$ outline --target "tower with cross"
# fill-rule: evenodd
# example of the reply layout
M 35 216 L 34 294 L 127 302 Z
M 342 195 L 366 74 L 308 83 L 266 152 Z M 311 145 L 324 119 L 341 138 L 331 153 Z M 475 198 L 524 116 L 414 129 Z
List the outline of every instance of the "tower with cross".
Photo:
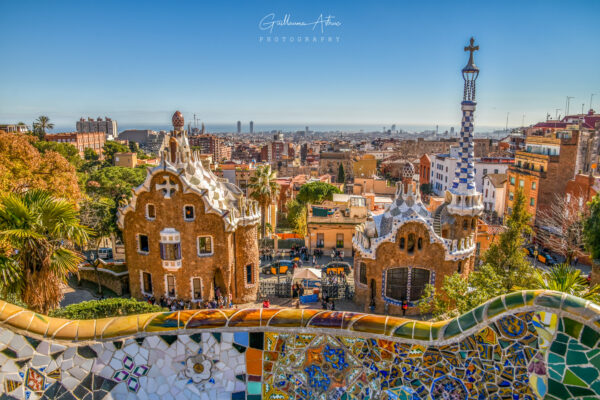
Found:
M 446 200 L 450 203 L 448 207 L 448 211 L 453 214 L 474 217 L 482 213 L 483 208 L 481 194 L 476 191 L 475 180 L 474 155 L 473 130 L 474 130 L 474 113 L 476 105 L 475 97 L 476 93 L 476 83 L 479 73 L 479 69 L 474 62 L 474 52 L 479 50 L 479 46 L 474 44 L 474 39 L 471 37 L 469 45 L 464 47 L 464 51 L 469 53 L 469 59 L 467 64 L 462 70 L 462 74 L 464 82 L 463 100 L 461 104 L 462 113 L 462 117 L 459 147 L 459 158 L 455 172 L 455 177 L 451 188 L 446 195 Z

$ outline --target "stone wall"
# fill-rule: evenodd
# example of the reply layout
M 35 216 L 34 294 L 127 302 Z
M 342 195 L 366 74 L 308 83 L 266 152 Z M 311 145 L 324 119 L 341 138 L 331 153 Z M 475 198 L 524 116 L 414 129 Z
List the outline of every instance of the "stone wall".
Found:
M 102 286 L 109 289 L 120 296 L 129 291 L 129 278 L 127 274 L 119 276 L 109 272 L 103 272 L 101 267 L 97 273 L 92 269 L 83 269 L 81 268 L 78 270 L 79 280 L 84 280 L 95 283 L 99 281 Z
M 496 298 L 466 314 L 452 320 L 435 323 L 356 313 L 293 309 L 206 310 L 158 313 L 82 321 L 73 321 L 46 317 L 0 301 L 0 397 L 4 399 L 134 399 L 335 399 L 591 399 L 600 397 L 600 306 L 559 292 L 523 291 Z

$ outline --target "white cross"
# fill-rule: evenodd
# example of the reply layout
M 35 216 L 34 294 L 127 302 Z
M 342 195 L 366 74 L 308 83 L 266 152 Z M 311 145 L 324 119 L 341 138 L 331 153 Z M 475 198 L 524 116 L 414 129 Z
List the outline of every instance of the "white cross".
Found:
M 164 195 L 164 198 L 170 199 L 172 194 L 178 189 L 178 184 L 175 184 L 172 182 L 170 177 L 166 177 L 163 182 L 162 184 L 156 184 L 156 190 L 162 190 Z

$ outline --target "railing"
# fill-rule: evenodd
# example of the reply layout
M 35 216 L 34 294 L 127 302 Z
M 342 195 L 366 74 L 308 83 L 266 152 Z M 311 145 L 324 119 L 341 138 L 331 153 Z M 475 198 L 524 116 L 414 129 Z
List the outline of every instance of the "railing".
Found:
M 191 398 L 204 394 L 230 398 L 290 398 L 304 392 L 303 398 L 425 398 L 494 398 L 557 398 L 569 399 L 598 398 L 600 394 L 600 368 L 598 358 L 600 306 L 564 293 L 540 290 L 517 292 L 497 297 L 458 317 L 440 322 L 430 322 L 380 315 L 307 309 L 232 309 L 190 310 L 75 321 L 49 317 L 0 301 L 0 357 L 2 362 L 0 394 L 8 398 L 55 398 L 61 394 L 70 398 L 90 393 L 96 397 L 127 398 L 148 398 L 151 392 L 158 397 Z

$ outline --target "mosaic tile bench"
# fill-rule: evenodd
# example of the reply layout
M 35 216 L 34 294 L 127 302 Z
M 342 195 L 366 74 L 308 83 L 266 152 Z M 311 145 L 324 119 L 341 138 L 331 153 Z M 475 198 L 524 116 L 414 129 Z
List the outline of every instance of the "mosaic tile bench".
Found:
M 544 291 L 523 291 L 496 298 L 458 318 L 438 323 L 421 322 L 399 318 L 344 312 L 289 309 L 211 310 L 159 313 L 91 320 L 73 321 L 46 317 L 0 301 L 0 399 L 194 399 L 463 399 L 595 399 L 600 397 L 600 307 L 584 300 L 560 293 Z

